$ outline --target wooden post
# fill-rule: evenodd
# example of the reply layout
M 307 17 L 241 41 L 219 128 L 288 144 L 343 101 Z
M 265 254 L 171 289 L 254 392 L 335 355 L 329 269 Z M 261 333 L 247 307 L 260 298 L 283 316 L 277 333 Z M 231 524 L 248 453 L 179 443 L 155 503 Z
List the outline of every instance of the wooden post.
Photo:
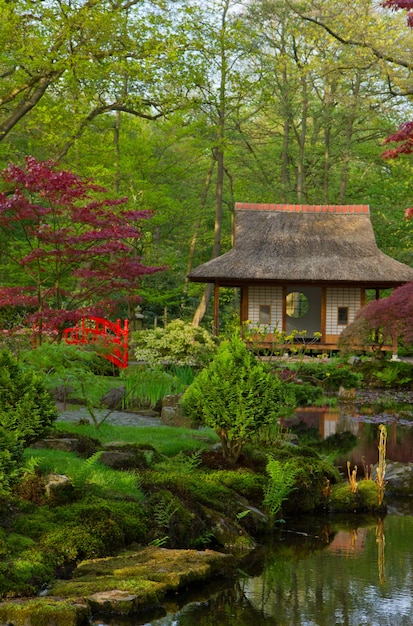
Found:
M 392 340 L 392 355 L 391 360 L 393 361 L 397 361 L 399 360 L 398 353 L 398 336 L 395 334 L 394 333 Z
M 321 342 L 324 343 L 326 342 L 326 305 L 327 301 L 326 294 L 326 287 L 322 286 L 321 305 L 321 318 L 320 322 L 321 328 L 320 327 L 321 335 Z
M 217 336 L 219 332 L 219 290 L 220 286 L 218 282 L 215 282 L 214 287 L 214 311 L 213 330 L 213 334 Z

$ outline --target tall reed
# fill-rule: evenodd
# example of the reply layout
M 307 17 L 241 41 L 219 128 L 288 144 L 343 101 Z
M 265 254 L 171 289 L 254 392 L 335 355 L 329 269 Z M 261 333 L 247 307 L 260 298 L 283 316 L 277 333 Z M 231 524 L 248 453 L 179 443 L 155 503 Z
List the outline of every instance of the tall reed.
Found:
M 378 503 L 380 507 L 383 503 L 385 491 L 385 482 L 386 460 L 386 452 L 387 430 L 385 426 L 382 423 L 379 427 L 380 434 L 379 435 L 379 441 L 378 448 L 379 456 L 378 465 L 376 471 L 376 482 L 378 486 Z
M 351 470 L 351 465 L 350 461 L 347 461 L 347 469 L 350 487 L 351 493 L 355 494 L 358 490 L 357 477 L 357 467 L 356 465 L 352 471 Z

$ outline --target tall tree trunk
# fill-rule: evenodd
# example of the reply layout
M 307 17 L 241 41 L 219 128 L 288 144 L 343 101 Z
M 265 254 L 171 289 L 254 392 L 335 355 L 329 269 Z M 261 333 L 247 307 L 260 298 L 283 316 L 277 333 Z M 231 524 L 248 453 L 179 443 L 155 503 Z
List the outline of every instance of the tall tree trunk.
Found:
M 115 111 L 114 137 L 114 190 L 117 195 L 119 193 L 120 185 L 120 133 L 121 115 L 120 111 Z
M 345 202 L 347 186 L 349 174 L 349 168 L 352 150 L 352 142 L 354 125 L 357 114 L 361 81 L 361 72 L 356 72 L 355 83 L 354 83 L 352 104 L 349 108 L 349 114 L 347 120 L 345 135 L 345 147 L 344 147 L 342 164 L 340 182 L 339 201 L 341 205 Z
M 224 180 L 224 155 L 222 150 L 219 146 L 215 152 L 215 156 L 217 164 L 217 175 L 215 199 L 215 213 L 214 236 L 213 248 L 211 258 L 213 259 L 219 256 L 221 249 L 222 215 L 223 182 Z M 199 326 L 205 314 L 213 292 L 213 285 L 209 282 L 205 287 L 203 295 L 199 304 L 194 314 L 192 322 L 192 326 Z M 213 329 L 216 331 L 219 329 Z
M 226 38 L 227 16 L 230 4 L 230 0 L 226 0 L 224 4 L 221 19 L 221 26 L 219 39 L 220 49 L 220 82 L 218 96 L 216 129 L 217 139 L 214 155 L 217 165 L 217 172 L 215 196 L 215 216 L 213 248 L 212 252 L 211 259 L 217 258 L 221 252 L 222 212 L 223 214 L 223 190 L 225 166 L 224 163 L 224 147 L 226 115 L 226 96 L 228 64 L 226 48 Z M 193 326 L 199 326 L 204 316 L 211 298 L 213 289 L 211 284 L 207 284 L 201 301 L 194 315 L 192 322 Z M 215 328 L 213 332 L 217 333 L 219 329 Z
M 329 204 L 329 189 L 330 179 L 331 157 L 330 148 L 331 150 L 331 133 L 333 122 L 333 115 L 332 115 L 335 104 L 335 95 L 336 87 L 335 82 L 331 83 L 328 79 L 326 82 L 324 98 L 324 107 L 325 111 L 324 120 L 324 145 L 325 143 L 324 154 L 323 181 L 323 198 L 325 204 Z
M 202 220 L 202 216 L 206 205 L 208 193 L 210 187 L 212 176 L 216 161 L 213 157 L 207 172 L 202 193 L 199 211 L 190 244 L 186 275 L 191 271 L 198 237 L 199 232 Z M 188 280 L 186 276 L 183 292 L 184 297 L 188 291 Z
M 302 76 L 301 80 L 302 90 L 302 107 L 301 128 L 300 132 L 296 131 L 298 143 L 297 181 L 296 186 L 297 201 L 300 205 L 303 201 L 305 190 L 305 149 L 307 134 L 308 99 L 306 77 Z

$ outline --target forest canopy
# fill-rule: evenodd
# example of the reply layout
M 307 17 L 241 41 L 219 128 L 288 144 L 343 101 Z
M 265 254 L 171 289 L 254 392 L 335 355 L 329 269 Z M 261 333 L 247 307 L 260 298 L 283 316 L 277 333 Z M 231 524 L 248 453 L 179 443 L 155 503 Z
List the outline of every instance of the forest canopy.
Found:
M 413 117 L 410 81 L 413 58 L 413 34 L 404 11 L 393 11 L 369 0 L 330 3 L 325 0 L 251 0 L 245 4 L 231 0 L 84 0 L 14 1 L 0 0 L 0 170 L 12 163 L 22 168 L 28 155 L 40 162 L 51 160 L 62 169 L 106 187 L 113 198 L 127 197 L 133 210 L 153 212 L 144 224 L 137 252 L 148 267 L 168 267 L 167 271 L 142 276 L 140 291 L 146 322 L 162 317 L 192 319 L 205 287 L 185 281 L 189 269 L 231 248 L 234 202 L 238 201 L 293 203 L 369 204 L 379 248 L 399 260 L 413 265 L 411 246 L 412 225 L 404 220 L 405 209 L 412 205 L 411 158 L 383 160 L 383 142 Z M 0 230 L 0 266 L 4 276 L 10 273 L 6 230 Z M 232 309 L 233 294 L 228 291 L 228 311 Z M 211 316 L 205 301 L 206 323 Z

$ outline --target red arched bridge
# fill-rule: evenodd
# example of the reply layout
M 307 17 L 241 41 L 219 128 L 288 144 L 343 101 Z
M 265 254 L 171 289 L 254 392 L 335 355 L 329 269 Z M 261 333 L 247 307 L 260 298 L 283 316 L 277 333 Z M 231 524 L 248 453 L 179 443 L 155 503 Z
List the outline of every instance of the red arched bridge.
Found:
M 63 340 L 68 344 L 82 345 L 95 343 L 100 345 L 104 348 L 102 355 L 120 368 L 126 368 L 128 365 L 128 320 L 126 319 L 122 325 L 119 319 L 114 323 L 102 318 L 92 316 L 87 318 L 81 318 L 74 327 L 65 329 L 62 336 Z

